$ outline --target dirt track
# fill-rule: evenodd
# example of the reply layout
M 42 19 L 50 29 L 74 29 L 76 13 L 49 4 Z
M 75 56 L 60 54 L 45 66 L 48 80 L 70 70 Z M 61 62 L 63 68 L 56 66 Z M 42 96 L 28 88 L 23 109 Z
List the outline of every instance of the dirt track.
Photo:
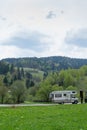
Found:
M 0 104 L 0 107 L 15 107 L 28 106 L 48 106 L 59 105 L 57 104 L 41 104 L 37 103 L 39 104 Z

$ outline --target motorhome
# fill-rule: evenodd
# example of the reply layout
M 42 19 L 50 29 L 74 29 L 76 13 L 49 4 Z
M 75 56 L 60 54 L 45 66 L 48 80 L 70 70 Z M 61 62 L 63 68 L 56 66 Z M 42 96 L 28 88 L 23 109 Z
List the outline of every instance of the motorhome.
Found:
M 76 97 L 77 93 L 77 92 L 73 90 L 74 91 L 52 91 L 49 96 L 50 101 L 57 103 L 61 103 L 61 104 L 65 103 L 69 103 L 76 104 L 78 103 L 78 98 Z

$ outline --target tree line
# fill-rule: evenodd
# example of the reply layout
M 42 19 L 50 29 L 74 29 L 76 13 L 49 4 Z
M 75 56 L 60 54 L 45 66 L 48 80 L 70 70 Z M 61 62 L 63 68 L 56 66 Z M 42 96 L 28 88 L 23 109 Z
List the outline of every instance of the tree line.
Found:
M 36 101 L 45 102 L 49 101 L 49 93 L 55 90 L 76 90 L 79 92 L 80 90 L 87 91 L 87 67 L 86 65 L 81 67 L 78 69 L 73 69 L 69 68 L 65 70 L 63 69 L 60 71 L 50 71 L 50 72 L 45 71 L 41 73 L 39 73 L 39 70 L 31 70 L 21 67 L 17 67 L 13 65 L 15 64 L 10 64 L 3 62 L 0 67 L 1 68 L 2 66 L 2 71 L 0 68 L 0 103 L 22 103 L 25 101 L 33 101 L 38 102 Z M 5 67 L 5 72 L 4 70 Z M 42 79 L 41 77 L 42 74 Z M 33 73 L 34 72 L 36 73 Z
M 16 67 L 12 64 L 8 64 L 4 62 L 1 62 L 0 65 L 0 100 L 1 100 L 0 102 L 3 103 L 19 103 L 24 101 L 25 100 L 25 96 L 23 96 L 27 94 L 25 94 L 29 88 L 34 86 L 35 83 L 40 81 L 40 79 L 36 77 L 36 78 L 32 76 L 32 75 L 29 71 L 25 71 L 23 67 Z
M 8 58 L 1 60 L 11 64 L 13 64 L 18 67 L 31 68 L 33 68 L 44 71 L 59 71 L 63 69 L 65 70 L 66 69 L 70 68 L 77 69 L 84 65 L 87 65 L 87 59 L 79 59 L 66 57 L 58 56 L 53 56 L 49 57 L 45 57 L 39 58 L 35 57 L 19 58 Z

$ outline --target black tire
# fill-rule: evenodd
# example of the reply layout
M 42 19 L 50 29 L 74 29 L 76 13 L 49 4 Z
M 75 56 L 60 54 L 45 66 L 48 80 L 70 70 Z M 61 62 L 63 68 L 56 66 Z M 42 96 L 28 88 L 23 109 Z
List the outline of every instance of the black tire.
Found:
M 76 99 L 73 103 L 72 101 L 72 104 L 77 104 L 78 102 Z

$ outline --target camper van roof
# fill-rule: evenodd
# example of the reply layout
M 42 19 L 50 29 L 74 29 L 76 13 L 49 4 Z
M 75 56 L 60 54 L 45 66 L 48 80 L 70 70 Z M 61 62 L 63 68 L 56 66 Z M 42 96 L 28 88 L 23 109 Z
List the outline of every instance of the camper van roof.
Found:
M 64 90 L 62 91 L 54 91 L 50 92 L 53 94 L 54 93 L 73 93 L 73 94 L 77 92 L 74 90 L 70 90 L 66 91 L 68 90 Z

